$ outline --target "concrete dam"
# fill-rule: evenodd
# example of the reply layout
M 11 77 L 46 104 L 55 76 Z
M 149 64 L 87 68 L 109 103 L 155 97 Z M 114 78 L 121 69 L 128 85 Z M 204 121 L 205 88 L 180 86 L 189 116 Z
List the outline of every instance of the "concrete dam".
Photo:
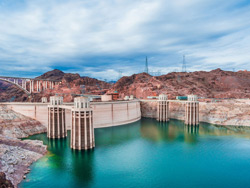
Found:
M 90 106 L 93 110 L 93 116 L 94 128 L 99 128 L 115 126 L 122 125 L 130 123 L 137 121 L 141 119 L 141 114 L 140 101 L 136 100 L 132 101 L 121 101 L 99 102 L 90 102 Z M 48 127 L 48 107 L 49 103 L 21 103 L 13 102 L 11 103 L 2 103 L 11 109 L 17 112 L 29 117 L 37 120 L 47 127 Z M 67 130 L 71 130 L 72 120 L 71 109 L 75 103 L 64 103 L 61 107 L 65 109 L 65 121 Z
M 141 119 L 141 105 L 139 100 L 135 99 L 120 101 L 113 101 L 91 102 L 88 97 L 78 97 L 74 98 L 74 103 L 63 103 L 63 97 L 55 96 L 50 96 L 50 103 L 46 103 L 47 100 L 42 99 L 42 103 L 5 103 L 6 106 L 17 112 L 39 121 L 47 127 L 47 137 L 52 139 L 59 138 L 63 138 L 67 137 L 67 130 L 71 130 L 71 149 L 84 150 L 95 148 L 94 128 L 108 127 L 132 123 Z M 195 126 L 199 124 L 199 106 L 198 97 L 194 95 L 189 95 L 187 101 L 185 101 L 185 125 Z M 165 122 L 169 121 L 170 116 L 169 103 L 167 95 L 161 94 L 158 100 L 154 101 L 157 103 L 156 118 L 158 121 Z

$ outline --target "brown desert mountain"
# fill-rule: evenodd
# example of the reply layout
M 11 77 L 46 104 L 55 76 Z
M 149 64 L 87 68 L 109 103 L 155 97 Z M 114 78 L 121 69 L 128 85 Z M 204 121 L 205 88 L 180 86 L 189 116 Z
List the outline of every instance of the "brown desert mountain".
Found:
M 250 72 L 246 71 L 233 72 L 227 71 L 222 71 L 221 69 L 217 69 L 209 72 L 201 71 L 193 72 L 189 73 L 177 72 L 173 72 L 166 75 L 158 76 L 152 76 L 146 73 L 136 74 L 130 76 L 122 77 L 119 81 L 115 83 L 111 91 L 117 90 L 121 94 L 123 98 L 126 95 L 133 95 L 139 98 L 147 98 L 147 96 L 151 96 L 158 95 L 162 93 L 168 94 L 169 98 L 173 99 L 177 96 L 183 96 L 194 93 L 200 97 L 211 98 L 250 98 Z
M 74 96 L 82 93 L 82 92 L 90 94 L 103 94 L 107 92 L 109 93 L 117 90 L 122 98 L 127 95 L 133 95 L 138 98 L 147 98 L 147 96 L 154 96 L 163 93 L 168 94 L 169 98 L 173 99 L 177 96 L 184 96 L 190 94 L 196 94 L 200 97 L 211 98 L 250 98 L 250 72 L 246 71 L 230 72 L 232 71 L 224 71 L 220 69 L 213 70 L 209 72 L 199 71 L 187 73 L 181 72 L 174 72 L 160 76 L 152 76 L 146 73 L 135 74 L 131 76 L 124 76 L 113 85 L 103 81 L 88 77 L 82 77 L 78 74 L 65 73 L 56 69 L 43 74 L 36 78 L 45 79 L 52 79 L 60 82 L 54 90 L 48 89 L 40 93 L 34 93 L 30 98 L 21 90 L 10 84 L 0 81 L 0 101 L 28 101 L 39 102 L 42 96 L 48 97 L 52 95 L 59 94 L 63 96 L 66 103 L 67 102 L 72 101 Z
M 45 96 L 48 97 L 53 95 L 58 94 L 64 97 L 64 102 L 68 102 L 72 101 L 74 96 L 84 93 L 89 94 L 87 93 L 98 94 L 104 94 L 111 86 L 109 83 L 92 78 L 88 77 L 82 77 L 78 74 L 65 73 L 56 69 L 43 74 L 35 79 L 51 79 L 56 81 L 60 81 L 60 84 L 55 86 L 54 90 L 48 89 L 39 93 L 33 93 L 30 97 L 23 92 L 22 90 L 11 84 L 1 81 L 0 82 L 0 101 L 4 102 L 7 101 L 22 101 L 41 102 L 41 97 Z

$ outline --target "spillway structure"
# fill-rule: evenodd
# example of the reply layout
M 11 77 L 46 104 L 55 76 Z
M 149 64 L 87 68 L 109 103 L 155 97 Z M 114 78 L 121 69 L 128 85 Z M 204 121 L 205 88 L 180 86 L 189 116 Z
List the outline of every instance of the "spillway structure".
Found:
M 163 122 L 167 122 L 169 119 L 169 105 L 168 98 L 166 94 L 160 94 L 158 99 L 157 108 L 157 121 Z
M 57 138 L 63 138 L 67 136 L 67 132 L 65 122 L 65 109 L 60 106 L 63 104 L 63 97 L 57 96 L 51 96 L 50 99 L 50 103 L 48 106 L 48 126 L 47 137 L 50 138 L 54 139 Z
M 195 126 L 199 124 L 199 103 L 197 95 L 188 95 L 188 98 L 185 105 L 185 124 L 188 125 Z
M 95 146 L 94 128 L 93 123 L 93 111 L 91 107 L 90 106 L 90 100 L 86 97 L 76 97 L 74 100 L 74 106 L 71 111 L 72 111 L 72 117 L 71 138 L 71 147 L 72 149 L 81 150 L 86 150 L 94 148 Z

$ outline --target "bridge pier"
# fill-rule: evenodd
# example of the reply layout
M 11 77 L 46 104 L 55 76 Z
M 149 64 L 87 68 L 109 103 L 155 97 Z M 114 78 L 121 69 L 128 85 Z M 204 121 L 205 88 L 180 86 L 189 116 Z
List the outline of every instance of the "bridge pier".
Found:
M 159 98 L 157 108 L 157 119 L 158 121 L 167 122 L 169 119 L 169 102 L 166 100 L 168 99 L 167 95 L 163 94 L 161 94 L 160 96 L 159 94 Z
M 50 96 L 50 105 L 48 105 L 48 126 L 47 137 L 50 138 L 63 138 L 67 136 L 67 132 L 65 122 L 65 109 L 59 107 L 63 104 L 63 97 L 56 96 L 52 96 L 51 98 Z
M 185 105 L 185 124 L 188 125 L 194 125 L 194 126 L 199 124 L 199 104 L 198 97 L 195 95 L 188 95 L 188 100 Z
M 88 98 L 86 97 L 78 97 L 74 99 L 74 106 L 72 109 L 72 118 L 71 139 L 71 147 L 72 149 L 83 150 L 91 149 L 95 147 L 94 129 L 93 124 L 93 112 L 91 108 L 90 107 L 90 103 Z

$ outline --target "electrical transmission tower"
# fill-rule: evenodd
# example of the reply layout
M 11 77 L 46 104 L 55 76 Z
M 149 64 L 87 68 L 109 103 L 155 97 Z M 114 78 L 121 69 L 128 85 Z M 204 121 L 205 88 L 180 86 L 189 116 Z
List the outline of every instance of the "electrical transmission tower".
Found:
M 122 76 L 122 71 L 120 70 L 118 70 L 119 75 L 118 73 L 118 79 L 116 80 L 119 80 Z
M 182 72 L 188 72 L 186 70 L 186 66 L 185 55 L 183 55 L 183 59 L 182 68 Z
M 148 73 L 149 73 L 148 68 L 148 60 L 146 55 L 145 69 L 145 72 Z

